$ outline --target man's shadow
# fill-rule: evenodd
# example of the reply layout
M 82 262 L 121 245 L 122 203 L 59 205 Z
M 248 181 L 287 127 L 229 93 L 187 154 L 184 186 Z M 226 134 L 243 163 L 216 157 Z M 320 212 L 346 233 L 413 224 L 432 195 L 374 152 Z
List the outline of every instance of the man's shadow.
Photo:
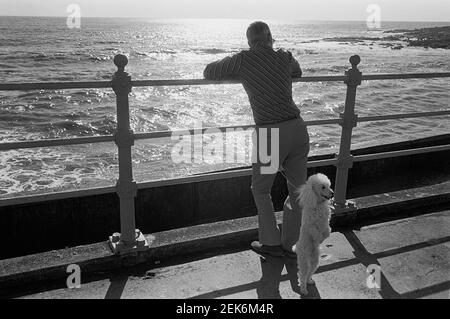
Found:
M 308 295 L 302 295 L 300 292 L 300 288 L 298 284 L 297 269 L 297 261 L 295 258 L 281 257 L 261 256 L 260 259 L 262 275 L 257 287 L 257 294 L 259 299 L 282 299 L 279 289 L 280 282 L 287 278 L 290 282 L 292 290 L 298 294 L 301 299 L 321 299 L 319 291 L 317 289 L 316 285 L 308 285 Z M 282 275 L 285 266 L 288 274 Z

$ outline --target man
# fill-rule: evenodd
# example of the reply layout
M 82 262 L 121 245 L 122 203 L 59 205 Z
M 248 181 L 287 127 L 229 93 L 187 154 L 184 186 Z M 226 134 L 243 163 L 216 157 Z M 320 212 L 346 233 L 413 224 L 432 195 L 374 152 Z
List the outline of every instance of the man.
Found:
M 282 50 L 274 51 L 272 34 L 267 24 L 263 22 L 254 22 L 248 27 L 247 36 L 250 49 L 207 65 L 204 71 L 204 78 L 213 80 L 230 79 L 240 79 L 248 95 L 251 106 L 256 127 L 254 135 L 253 146 L 257 148 L 257 156 L 253 159 L 252 172 L 252 191 L 258 211 L 259 235 L 259 241 L 252 242 L 252 249 L 258 253 L 276 256 L 287 255 L 291 257 L 295 257 L 292 247 L 298 239 L 301 221 L 301 210 L 297 200 L 299 187 L 306 182 L 307 172 L 306 166 L 309 149 L 309 138 L 307 130 L 299 111 L 292 98 L 292 77 L 300 77 L 302 73 L 300 66 L 290 52 Z M 283 224 L 281 235 L 277 225 L 270 193 L 278 169 L 282 170 L 287 180 L 289 195 L 284 204 Z M 276 171 L 267 170 L 267 150 L 270 151 L 271 165 L 277 164 Z

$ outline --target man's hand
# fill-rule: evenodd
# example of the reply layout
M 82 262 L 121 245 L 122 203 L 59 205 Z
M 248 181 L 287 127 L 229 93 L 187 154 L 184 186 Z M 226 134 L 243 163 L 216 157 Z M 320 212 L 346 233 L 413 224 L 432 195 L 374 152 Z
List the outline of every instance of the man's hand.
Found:
M 298 62 L 295 58 L 292 58 L 291 67 L 291 76 L 294 78 L 300 78 L 302 75 L 302 71 Z

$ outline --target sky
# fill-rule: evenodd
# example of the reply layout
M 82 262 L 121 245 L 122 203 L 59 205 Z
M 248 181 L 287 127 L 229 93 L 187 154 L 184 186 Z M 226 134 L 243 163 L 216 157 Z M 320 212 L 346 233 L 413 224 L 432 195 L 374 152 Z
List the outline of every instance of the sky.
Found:
M 19 16 L 68 16 L 67 9 L 70 4 L 78 4 L 81 10 L 81 17 L 142 17 L 159 19 L 176 18 L 214 18 L 253 19 L 320 20 L 352 20 L 365 21 L 371 13 L 366 12 L 369 4 L 377 4 L 381 10 L 381 20 L 388 21 L 450 21 L 450 0 L 0 0 L 0 15 Z

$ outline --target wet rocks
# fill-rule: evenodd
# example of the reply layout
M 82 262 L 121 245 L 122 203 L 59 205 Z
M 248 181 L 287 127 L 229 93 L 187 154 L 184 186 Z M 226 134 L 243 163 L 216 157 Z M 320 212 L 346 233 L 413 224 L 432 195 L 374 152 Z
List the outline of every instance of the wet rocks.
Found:
M 421 47 L 428 48 L 433 48 L 450 49 L 450 26 L 444 26 L 442 27 L 437 27 L 425 28 L 410 30 L 395 30 L 385 31 L 385 33 L 401 33 L 405 39 L 409 46 Z M 396 35 L 399 37 L 401 35 Z

